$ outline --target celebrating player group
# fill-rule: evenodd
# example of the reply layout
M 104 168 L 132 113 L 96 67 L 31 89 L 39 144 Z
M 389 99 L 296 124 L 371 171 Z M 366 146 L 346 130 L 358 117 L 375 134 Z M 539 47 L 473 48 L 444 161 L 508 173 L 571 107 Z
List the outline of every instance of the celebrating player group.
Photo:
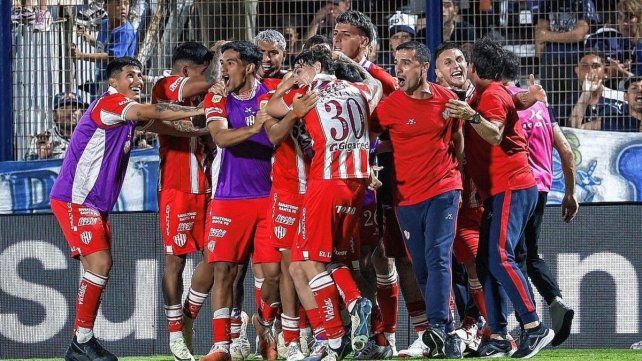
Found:
M 573 154 L 558 126 L 549 119 L 544 90 L 533 82 L 525 91 L 514 85 L 518 65 L 514 55 L 487 38 L 476 41 L 468 60 L 455 44 L 442 43 L 433 59 L 427 46 L 411 40 L 395 48 L 396 78 L 367 59 L 377 32 L 370 19 L 356 10 L 339 15 L 332 40 L 317 35 L 308 40 L 289 71 L 283 69 L 286 40 L 275 30 L 261 31 L 253 41 L 219 42 L 211 49 L 192 41 L 175 47 L 171 72 L 152 87 L 152 104 L 139 103 L 143 88 L 142 65 L 133 58 L 114 58 L 107 68 L 110 89 L 90 105 L 76 129 L 51 195 L 51 206 L 74 256 L 82 262 L 84 271 L 78 292 L 73 339 L 66 353 L 65 360 L 117 360 L 94 337 L 93 326 L 112 265 L 109 214 L 121 189 L 135 129 L 159 133 L 159 218 L 165 260 L 162 284 L 171 353 L 176 361 L 193 361 L 193 324 L 209 293 L 211 297 L 212 345 L 203 361 L 243 360 L 251 356 L 246 330 L 250 321 L 257 332 L 257 355 L 268 360 L 340 360 L 352 354 L 355 359 L 369 360 L 402 357 L 532 357 L 549 344 L 560 345 L 569 336 L 573 315 L 537 249 L 539 229 L 552 177 L 552 148 L 559 151 L 567 186 L 562 208 L 564 221 L 571 221 L 579 208 L 573 194 Z M 417 337 L 405 350 L 397 351 L 395 338 L 400 290 Z M 186 300 L 181 300 L 186 256 L 199 251 L 204 255 L 194 272 Z M 252 267 L 256 310 L 243 310 L 243 283 L 248 267 Z M 530 278 L 549 306 L 553 328 L 543 324 L 537 313 Z M 508 300 L 522 329 L 517 341 L 508 333 Z M 428 82 L 431 60 L 436 68 L 437 83 Z

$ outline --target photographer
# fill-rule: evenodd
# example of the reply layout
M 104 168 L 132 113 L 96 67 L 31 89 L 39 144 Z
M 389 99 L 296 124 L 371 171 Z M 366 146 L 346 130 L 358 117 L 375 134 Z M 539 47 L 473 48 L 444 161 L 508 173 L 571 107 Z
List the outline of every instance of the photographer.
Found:
M 86 109 L 87 105 L 79 99 L 76 93 L 71 92 L 56 94 L 53 103 L 53 127 L 40 134 L 35 135 L 31 140 L 29 149 L 25 158 L 28 160 L 45 159 L 60 159 L 64 157 L 72 133 L 80 117 Z

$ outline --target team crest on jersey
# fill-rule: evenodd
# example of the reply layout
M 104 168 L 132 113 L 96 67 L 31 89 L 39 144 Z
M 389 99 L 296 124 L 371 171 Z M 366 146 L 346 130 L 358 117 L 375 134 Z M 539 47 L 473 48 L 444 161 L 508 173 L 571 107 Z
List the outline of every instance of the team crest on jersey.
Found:
M 179 233 L 173 237 L 174 241 L 175 244 L 179 247 L 183 247 L 186 243 L 187 242 L 187 238 L 186 234 L 182 233 Z
M 82 242 L 87 245 L 90 243 L 93 237 L 93 236 L 92 232 L 88 231 L 85 231 L 81 233 L 80 237 Z
M 220 95 L 213 95 L 212 100 L 213 103 L 216 103 L 221 101 L 222 100 L 222 96 Z
M 403 232 L 406 239 L 407 240 L 411 239 L 410 238 L 410 233 L 406 230 L 403 231 Z
M 214 251 L 216 242 L 214 241 L 210 241 L 209 243 L 208 241 L 207 247 L 209 251 L 209 252 L 213 252 Z
M 286 228 L 282 226 L 279 225 L 279 226 L 274 227 L 274 235 L 279 239 L 283 239 L 285 236 L 287 232 Z
M 255 122 L 255 115 L 253 115 L 245 117 L 245 120 L 246 124 L 248 127 L 253 125 Z

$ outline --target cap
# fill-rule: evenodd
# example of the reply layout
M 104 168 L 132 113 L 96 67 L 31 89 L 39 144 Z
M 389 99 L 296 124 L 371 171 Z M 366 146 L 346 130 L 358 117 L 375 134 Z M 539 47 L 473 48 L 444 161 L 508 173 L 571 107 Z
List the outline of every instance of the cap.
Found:
M 84 108 L 88 105 L 83 101 L 80 98 L 75 92 L 64 92 L 58 94 L 54 96 L 53 101 L 53 110 L 67 105 L 75 105 L 80 108 Z
M 627 91 L 631 83 L 634 83 L 642 81 L 642 76 L 633 76 L 624 81 L 624 91 Z
M 401 11 L 397 11 L 394 15 L 391 16 L 388 22 L 390 35 L 403 31 L 408 33 L 412 36 L 416 35 L 415 27 L 416 23 L 416 17 L 417 16 L 403 13 Z

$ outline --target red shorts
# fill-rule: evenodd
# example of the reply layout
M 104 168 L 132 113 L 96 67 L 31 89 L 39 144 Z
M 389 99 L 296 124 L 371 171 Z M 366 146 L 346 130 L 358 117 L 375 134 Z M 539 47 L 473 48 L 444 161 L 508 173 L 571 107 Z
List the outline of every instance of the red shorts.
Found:
M 360 238 L 360 246 L 369 246 L 374 247 L 378 246 L 380 242 L 379 235 L 379 231 L 377 222 L 376 217 L 376 213 L 377 209 L 376 204 L 366 204 L 362 210 Z
M 62 230 L 66 240 L 71 250 L 71 257 L 77 258 L 91 254 L 96 252 L 110 249 L 111 232 L 107 214 L 102 214 L 96 209 L 77 204 L 51 199 L 51 208 Z
M 456 234 L 453 246 L 453 252 L 456 259 L 460 264 L 474 262 L 477 252 L 479 239 L 481 220 L 483 212 L 483 207 L 477 207 L 473 208 L 460 208 L 458 213 Z
M 258 198 L 256 199 L 222 200 L 213 199 L 209 202 L 206 229 L 207 233 L 206 252 L 208 262 L 220 262 L 243 263 L 248 259 L 253 243 L 267 243 L 266 220 L 266 215 L 269 202 L 269 198 Z
M 181 255 L 190 254 L 203 249 L 204 237 L 203 239 L 206 218 L 208 194 L 194 194 L 182 192 L 174 189 L 166 189 L 158 192 L 159 210 L 159 219 L 165 254 Z
M 292 252 L 292 261 L 310 260 L 327 263 L 333 260 L 345 262 L 351 262 L 359 258 L 359 244 L 358 239 L 361 223 L 360 219 L 366 180 L 358 179 L 350 179 L 348 180 L 313 180 L 309 182 L 301 215 L 299 231 Z

